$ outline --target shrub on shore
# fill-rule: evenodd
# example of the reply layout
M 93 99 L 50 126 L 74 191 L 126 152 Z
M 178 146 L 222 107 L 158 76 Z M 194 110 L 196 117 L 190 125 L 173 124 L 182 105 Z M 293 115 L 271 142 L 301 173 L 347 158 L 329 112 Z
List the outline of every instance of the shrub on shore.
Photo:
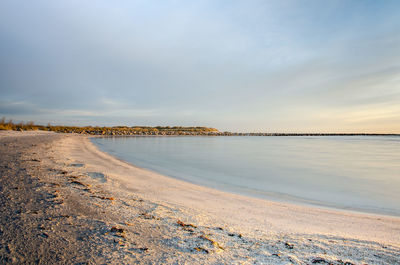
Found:
M 35 125 L 33 121 L 30 121 L 25 124 L 23 123 L 25 122 L 14 123 L 11 119 L 7 121 L 6 120 L 4 117 L 0 120 L 0 130 L 20 130 L 18 131 L 25 130 L 38 130 L 45 126 Z
M 46 126 L 40 125 L 36 125 L 31 121 L 24 124 L 23 122 L 15 123 L 11 120 L 7 121 L 4 117 L 0 121 L 0 130 L 11 130 L 24 131 L 37 130 L 52 131 L 60 133 L 72 133 L 96 135 L 215 135 L 220 133 L 217 129 L 205 127 L 181 127 L 159 126 L 155 127 L 143 126 L 134 126 L 130 127 L 126 126 L 102 127 L 84 126 L 86 127 L 68 126 L 53 126 L 49 124 Z

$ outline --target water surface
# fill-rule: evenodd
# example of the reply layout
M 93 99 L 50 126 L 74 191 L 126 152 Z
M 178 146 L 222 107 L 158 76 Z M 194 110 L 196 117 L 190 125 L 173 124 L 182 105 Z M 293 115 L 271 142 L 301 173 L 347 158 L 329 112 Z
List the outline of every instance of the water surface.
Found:
M 246 137 L 207 137 L 125 137 L 93 138 L 92 140 L 100 149 L 132 164 L 158 172 L 162 174 L 197 184 L 244 195 L 275 200 L 317 205 L 400 216 L 400 137 L 392 136 L 346 136 Z

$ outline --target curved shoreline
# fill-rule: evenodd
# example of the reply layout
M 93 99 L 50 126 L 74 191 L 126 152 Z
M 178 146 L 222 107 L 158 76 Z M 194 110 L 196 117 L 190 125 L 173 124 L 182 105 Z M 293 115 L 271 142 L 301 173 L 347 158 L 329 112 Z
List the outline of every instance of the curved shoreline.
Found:
M 163 136 L 157 135 L 153 136 L 149 135 L 150 136 L 89 136 L 89 139 L 94 146 L 101 152 L 105 153 L 123 162 L 131 165 L 136 168 L 149 171 L 153 173 L 194 185 L 231 194 L 252 198 L 286 204 L 315 208 L 337 211 L 347 213 L 355 213 L 382 216 L 396 217 L 400 218 L 400 213 L 394 211 L 390 209 L 382 208 L 383 209 L 349 207 L 337 205 L 333 203 L 326 203 L 326 202 L 299 197 L 288 194 L 275 192 L 265 192 L 261 190 L 248 189 L 240 187 L 235 190 L 230 185 L 230 188 L 220 188 L 192 181 L 183 177 L 176 177 L 162 172 L 162 169 L 159 170 L 136 165 L 135 162 L 130 162 L 116 156 L 102 149 L 100 143 L 96 143 L 96 138 L 117 138 L 124 137 L 122 138 L 137 137 L 197 137 L 195 136 Z
M 267 201 L 223 192 L 177 180 L 138 168 L 98 150 L 89 140 L 87 136 L 41 132 L 0 132 L 0 211 L 0 263 L 35 263 L 152 264 L 303 264 L 321 263 L 339 265 L 348 264 L 400 264 L 400 251 L 399 240 L 396 236 L 400 230 L 400 218 L 341 212 Z
M 371 240 L 400 246 L 400 239 L 392 232 L 400 229 L 400 218 L 388 216 L 364 213 L 353 212 L 296 205 L 288 203 L 281 203 L 238 195 L 212 189 L 185 182 L 134 166 L 116 158 L 111 155 L 100 150 L 92 143 L 88 137 L 69 137 L 71 149 L 70 156 L 77 160 L 82 160 L 91 169 L 99 171 L 120 183 L 123 189 L 134 192 L 157 202 L 170 203 L 176 206 L 196 209 L 211 215 L 215 218 L 232 226 L 239 228 L 245 232 L 253 235 L 261 232 L 276 233 L 316 234 L 356 238 L 360 240 Z M 79 153 L 73 152 L 75 144 L 84 147 Z

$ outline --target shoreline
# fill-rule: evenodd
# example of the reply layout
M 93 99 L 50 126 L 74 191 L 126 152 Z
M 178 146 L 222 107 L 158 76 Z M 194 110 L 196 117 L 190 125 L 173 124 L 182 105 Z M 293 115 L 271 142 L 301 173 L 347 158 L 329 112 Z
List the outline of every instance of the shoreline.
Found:
M 165 174 L 159 170 L 144 167 L 136 165 L 121 158 L 119 158 L 101 149 L 95 141 L 96 138 L 110 138 L 143 137 L 213 137 L 211 136 L 173 136 L 149 135 L 137 136 L 129 135 L 127 136 L 88 136 L 91 143 L 98 151 L 106 154 L 122 162 L 130 165 L 141 170 L 148 171 L 155 174 L 161 175 L 165 177 L 184 182 L 189 184 L 230 194 L 268 201 L 292 205 L 296 205 L 302 207 L 308 207 L 336 211 L 351 214 L 362 214 L 371 215 L 379 217 L 391 217 L 400 218 L 400 213 L 388 210 L 384 208 L 380 209 L 366 208 L 348 207 L 337 205 L 333 203 L 329 204 L 321 201 L 302 198 L 282 193 L 266 192 L 242 188 L 238 188 L 234 190 L 227 188 L 222 188 L 209 186 L 186 179 Z
M 390 211 L 380 212 L 379 210 L 358 208 L 348 207 L 342 207 L 332 204 L 330 205 L 323 202 L 310 200 L 300 197 L 298 197 L 286 194 L 282 194 L 270 192 L 272 195 L 264 195 L 256 196 L 257 190 L 250 190 L 253 192 L 245 192 L 239 191 L 245 189 L 234 191 L 227 189 L 221 189 L 204 185 L 187 180 L 182 178 L 170 176 L 156 170 L 138 166 L 134 164 L 112 155 L 102 150 L 94 143 L 92 139 L 101 138 L 108 138 L 131 137 L 212 137 L 210 136 L 88 136 L 91 142 L 99 151 L 107 154 L 116 159 L 140 169 L 145 170 L 171 178 L 198 186 L 215 190 L 237 195 L 242 196 L 264 200 L 280 203 L 297 205 L 300 206 L 315 208 L 319 208 L 329 210 L 337 211 L 345 213 L 355 213 L 380 216 L 383 217 L 387 216 L 392 217 L 396 217 L 400 218 L 400 213 L 388 212 Z M 261 191 L 258 193 L 266 193 Z M 283 198 L 287 197 L 288 199 Z
M 400 230 L 400 218 L 383 215 L 341 212 L 337 210 L 307 207 L 258 199 L 211 189 L 161 175 L 129 164 L 97 149 L 87 136 L 66 134 L 13 132 L 9 133 L 1 132 L 0 140 L 15 150 L 23 137 L 26 145 L 34 146 L 23 154 L 30 159 L 26 171 L 40 170 L 40 180 L 44 186 L 39 190 L 57 192 L 57 198 L 63 201 L 54 210 L 68 213 L 68 220 L 61 221 L 46 233 L 51 240 L 53 234 L 62 233 L 63 221 L 68 229 L 80 229 L 89 234 L 81 251 L 94 261 L 102 261 L 124 263 L 181 263 L 188 262 L 214 264 L 228 261 L 233 262 L 289 263 L 300 264 L 319 263 L 318 258 L 333 264 L 354 263 L 386 264 L 400 262 L 400 239 L 396 236 Z M 79 240 L 69 239 L 68 247 L 80 245 Z M 12 224 L 2 223 L 2 232 L 5 226 L 12 231 Z M 102 249 L 104 255 L 94 253 L 94 249 Z M 70 227 L 73 222 L 80 223 L 78 227 Z M 8 189 L 11 195 L 19 190 Z M 10 178 L 14 176 L 11 171 Z
M 119 164 L 131 170 L 131 172 L 120 172 L 105 170 L 110 176 L 125 184 L 125 189 L 132 190 L 131 186 L 135 186 L 136 190 L 140 190 L 134 180 L 121 175 L 126 174 L 131 177 L 136 174 L 144 176 L 155 181 L 158 185 L 150 184 L 151 188 L 147 190 L 149 194 L 142 194 L 145 196 L 156 191 L 159 193 L 148 197 L 153 200 L 163 201 L 187 207 L 195 207 L 206 211 L 210 211 L 213 200 L 218 199 L 217 205 L 225 204 L 224 209 L 219 208 L 219 206 L 212 208 L 214 215 L 221 215 L 221 211 L 226 212 L 221 219 L 229 220 L 243 228 L 243 223 L 237 221 L 237 216 L 231 218 L 227 212 L 234 212 L 236 206 L 230 201 L 234 200 L 236 204 L 244 208 L 252 205 L 251 209 L 247 212 L 246 216 L 255 218 L 265 214 L 273 216 L 272 212 L 278 212 L 284 210 L 290 219 L 295 221 L 290 223 L 286 222 L 285 227 L 278 225 L 278 220 L 269 220 L 269 224 L 283 232 L 291 232 L 312 231 L 323 234 L 335 228 L 337 236 L 339 227 L 324 227 L 322 219 L 329 218 L 356 218 L 350 222 L 366 218 L 379 221 L 386 220 L 400 224 L 400 218 L 396 216 L 385 215 L 373 213 L 369 213 L 326 207 L 303 205 L 284 202 L 280 202 L 246 196 L 227 192 L 195 184 L 182 180 L 163 175 L 153 171 L 133 165 L 98 149 L 90 140 L 83 144 L 89 152 L 106 160 L 111 161 L 118 161 Z M 313 220 L 313 224 L 308 223 L 307 228 L 300 229 L 296 226 L 305 219 L 297 220 L 297 217 L 302 216 L 304 217 L 304 213 L 308 213 L 308 219 Z M 341 235 L 346 236 L 350 234 L 357 235 L 349 230 L 342 227 Z M 366 233 L 360 239 L 364 240 L 371 239 L 371 232 Z M 389 241 L 400 246 L 400 239 L 394 237 Z M 255 208 L 268 208 L 268 211 L 254 213 Z M 170 193 L 162 193 L 165 189 L 172 190 L 176 197 L 170 196 Z M 201 198 L 203 200 L 209 199 L 208 203 L 196 201 Z M 192 201 L 184 200 L 191 196 Z M 289 211 L 297 213 L 292 215 L 288 214 Z M 275 216 L 279 221 L 282 217 Z M 145 181 L 144 186 L 150 185 Z M 261 222 L 264 221 L 260 218 L 256 218 Z M 329 216 L 319 217 L 325 214 Z M 368 225 L 375 226 L 370 223 Z M 212 198 L 205 198 L 208 196 Z M 160 186 L 166 186 L 166 188 Z

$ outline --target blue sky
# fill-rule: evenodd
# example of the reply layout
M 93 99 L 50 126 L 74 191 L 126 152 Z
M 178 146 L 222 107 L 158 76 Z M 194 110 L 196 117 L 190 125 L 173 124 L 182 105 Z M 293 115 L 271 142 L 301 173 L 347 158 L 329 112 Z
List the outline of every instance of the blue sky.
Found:
M 0 116 L 26 121 L 31 120 L 41 123 L 87 125 L 204 125 L 232 131 L 317 132 L 400 132 L 400 1 L 167 1 L 0 1 Z

